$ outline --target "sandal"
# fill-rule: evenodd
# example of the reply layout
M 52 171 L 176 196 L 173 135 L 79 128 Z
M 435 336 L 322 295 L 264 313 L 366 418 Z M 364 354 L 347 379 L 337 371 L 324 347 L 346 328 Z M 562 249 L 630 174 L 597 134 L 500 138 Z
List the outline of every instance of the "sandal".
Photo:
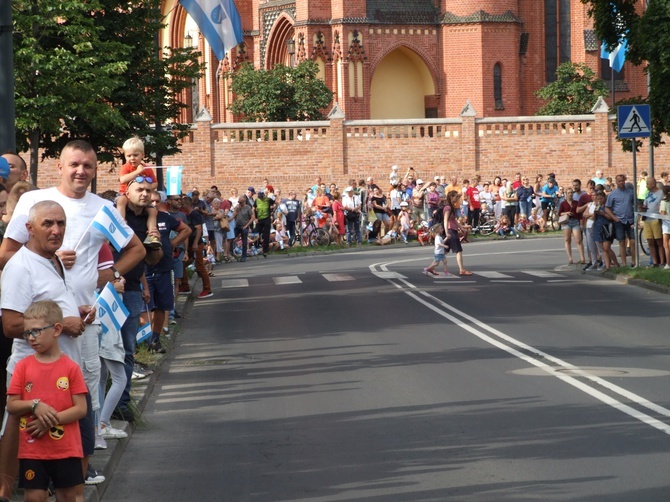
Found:
M 469 276 L 473 275 L 472 272 L 471 272 L 467 270 L 462 270 L 461 272 L 460 270 L 460 275 L 463 276 Z

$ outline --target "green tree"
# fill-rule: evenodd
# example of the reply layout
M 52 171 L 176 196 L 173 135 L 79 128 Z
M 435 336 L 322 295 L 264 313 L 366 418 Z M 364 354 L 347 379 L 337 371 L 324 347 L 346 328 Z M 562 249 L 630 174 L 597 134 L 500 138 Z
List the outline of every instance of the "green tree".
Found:
M 307 60 L 292 68 L 281 65 L 277 65 L 271 70 L 255 70 L 251 64 L 245 64 L 235 72 L 231 72 L 226 76 L 232 79 L 232 88 L 235 98 L 229 108 L 235 114 L 243 117 L 244 122 L 275 122 L 320 120 L 324 118 L 324 110 L 332 100 L 333 95 L 324 82 L 317 77 L 318 65 L 312 61 Z
M 557 80 L 536 91 L 536 95 L 547 102 L 536 114 L 541 115 L 570 115 L 591 113 L 591 110 L 599 97 L 606 97 L 608 93 L 605 83 L 597 77 L 591 68 L 584 64 L 565 62 L 556 69 Z
M 52 157 L 58 154 L 54 142 L 67 132 L 72 122 L 80 117 L 85 117 L 99 129 L 122 125 L 124 121 L 119 111 L 104 104 L 119 83 L 119 77 L 127 68 L 127 48 L 122 45 L 101 40 L 102 27 L 96 26 L 89 12 L 100 7 L 99 1 L 57 0 L 13 0 L 12 8 L 14 37 L 15 91 L 17 146 L 22 151 L 31 150 L 31 178 L 34 182 L 37 177 L 38 149 L 44 147 L 44 155 Z
M 651 109 L 652 129 L 652 143 L 656 146 L 661 144 L 661 134 L 670 131 L 670 95 L 665 88 L 670 80 L 670 60 L 667 49 L 670 45 L 670 3 L 666 1 L 610 0 L 582 0 L 588 7 L 588 13 L 592 17 L 596 34 L 612 50 L 625 38 L 628 43 L 627 61 L 635 65 L 643 65 L 649 79 L 649 93 L 647 97 L 639 97 L 626 99 L 626 103 L 649 104 Z M 624 149 L 630 150 L 632 142 L 623 140 Z M 639 14 L 637 10 L 644 3 L 643 13 Z
M 199 54 L 191 49 L 161 49 L 160 58 L 156 35 L 164 25 L 161 10 L 161 0 L 137 0 L 131 3 L 123 0 L 13 0 L 14 43 L 15 47 L 15 93 L 18 149 L 31 151 L 31 179 L 37 179 L 38 148 L 43 148 L 43 157 L 57 157 L 65 143 L 75 138 L 88 139 L 95 148 L 101 161 L 108 162 L 120 156 L 119 148 L 127 137 L 137 135 L 147 142 L 146 152 L 162 155 L 178 152 L 178 141 L 187 134 L 189 125 L 176 123 L 180 109 L 189 106 L 178 101 L 179 93 L 202 73 L 202 66 L 198 61 Z

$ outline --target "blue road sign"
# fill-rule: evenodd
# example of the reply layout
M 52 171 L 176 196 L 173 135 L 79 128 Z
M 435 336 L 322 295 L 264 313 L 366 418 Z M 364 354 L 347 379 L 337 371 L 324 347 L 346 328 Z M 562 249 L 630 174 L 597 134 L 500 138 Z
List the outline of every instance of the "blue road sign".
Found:
M 619 138 L 649 137 L 651 136 L 650 105 L 622 105 L 618 106 L 618 134 Z

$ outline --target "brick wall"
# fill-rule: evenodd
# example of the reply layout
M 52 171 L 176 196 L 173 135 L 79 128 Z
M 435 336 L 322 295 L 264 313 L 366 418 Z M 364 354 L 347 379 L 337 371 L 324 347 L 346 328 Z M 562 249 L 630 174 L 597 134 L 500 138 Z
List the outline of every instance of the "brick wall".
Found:
M 527 117 L 478 119 L 466 113 L 461 117 L 449 119 L 399 121 L 348 121 L 341 119 L 307 124 L 212 124 L 202 120 L 182 146 L 182 154 L 164 158 L 164 165 L 184 165 L 183 190 L 188 191 L 195 187 L 202 189 L 215 184 L 226 193 L 233 187 L 244 189 L 249 186 L 258 186 L 266 176 L 276 189 L 303 191 L 320 175 L 324 181 L 335 181 L 343 188 L 351 178 L 361 179 L 371 175 L 380 182 L 387 180 L 391 165 L 398 164 L 403 172 L 412 165 L 423 179 L 442 174 L 469 178 L 479 173 L 485 181 L 499 175 L 511 177 L 517 170 L 531 176 L 541 173 L 555 172 L 560 182 L 577 177 L 587 180 L 600 167 L 607 177 L 622 172 L 632 176 L 632 154 L 620 150 L 606 112 L 576 117 Z M 97 192 L 117 187 L 118 168 L 102 164 L 98 171 Z M 39 185 L 45 187 L 57 184 L 56 161 L 50 160 L 40 164 Z M 670 169 L 670 147 L 664 145 L 655 150 L 655 173 Z M 637 156 L 638 171 L 647 168 L 649 153 L 645 144 Z

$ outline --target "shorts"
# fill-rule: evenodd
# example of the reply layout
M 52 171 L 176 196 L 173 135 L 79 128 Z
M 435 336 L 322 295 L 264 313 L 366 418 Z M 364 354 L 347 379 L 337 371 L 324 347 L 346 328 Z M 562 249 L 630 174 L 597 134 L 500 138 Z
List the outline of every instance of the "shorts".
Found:
M 94 454 L 95 438 L 95 428 L 94 415 L 95 413 L 92 408 L 90 393 L 86 393 L 87 414 L 83 418 L 79 420 L 79 425 L 84 457 L 90 456 Z
M 19 487 L 24 489 L 39 490 L 47 490 L 49 486 L 49 480 L 53 481 L 53 485 L 55 489 L 73 487 L 84 483 L 81 458 L 70 457 L 70 458 L 53 460 L 23 459 L 19 459 Z
M 580 222 L 578 219 L 570 218 L 565 226 L 565 228 L 575 229 L 579 229 L 580 227 Z
M 647 219 L 649 220 L 645 220 L 644 225 L 643 237 L 646 239 L 662 239 L 662 227 L 661 220 L 657 220 L 653 219 L 651 220 Z
M 386 213 L 375 213 L 376 219 L 382 221 L 382 222 L 386 222 L 390 221 L 390 216 Z
M 614 228 L 614 237 L 617 241 L 621 242 L 627 238 L 633 240 L 635 239 L 634 231 L 632 223 L 624 223 L 620 222 L 613 222 Z
M 438 254 L 434 254 L 434 261 L 437 263 L 446 260 L 446 254 L 442 253 Z
M 181 249 L 178 257 L 173 258 L 173 265 L 172 272 L 173 270 L 175 280 L 182 278 L 184 273 L 184 268 L 183 261 L 184 251 L 185 250 Z
M 550 201 L 541 201 L 541 206 L 543 211 L 548 210 L 550 206 L 553 206 L 553 203 Z
M 160 310 L 165 311 L 174 309 L 174 288 L 172 282 L 171 271 L 147 275 L 146 277 L 151 297 L 149 303 L 149 310 Z
M 462 248 L 459 236 L 457 231 L 449 228 L 448 233 L 448 244 L 451 252 L 455 254 L 459 252 L 462 252 Z

